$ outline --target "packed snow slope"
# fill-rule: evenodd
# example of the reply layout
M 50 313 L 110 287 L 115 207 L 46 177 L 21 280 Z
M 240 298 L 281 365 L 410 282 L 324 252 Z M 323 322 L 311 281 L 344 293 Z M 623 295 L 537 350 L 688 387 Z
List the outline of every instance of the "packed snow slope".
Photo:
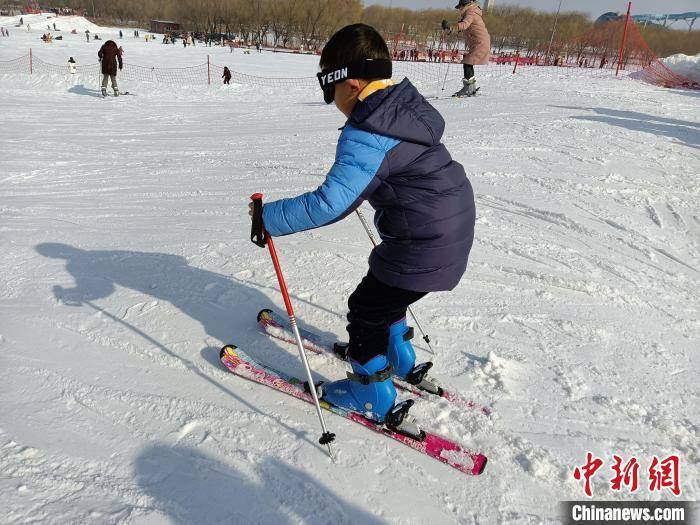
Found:
M 58 34 L 70 32 L 74 30 L 79 33 L 84 39 L 84 32 L 87 30 L 94 34 L 118 35 L 119 31 L 126 32 L 134 30 L 124 28 L 99 26 L 81 16 L 57 16 L 52 13 L 38 13 L 36 14 L 30 14 L 11 16 L 0 16 L 0 25 L 6 28 L 13 33 L 16 31 L 25 31 L 37 33 L 50 31 L 54 34 Z
M 335 464 L 316 442 L 320 432 L 314 408 L 227 373 L 217 360 L 220 345 L 233 342 L 261 361 L 301 374 L 297 351 L 257 333 L 254 318 L 259 309 L 283 306 L 269 255 L 249 242 L 248 198 L 254 191 L 276 200 L 317 187 L 331 164 L 342 118 L 334 107 L 323 105 L 320 91 L 242 85 L 189 87 L 124 84 L 135 96 L 100 99 L 94 77 L 0 75 L 0 490 L 0 523 L 217 523 L 488 524 L 559 523 L 557 501 L 584 497 L 571 472 L 589 450 L 607 462 L 593 481 L 595 498 L 668 499 L 668 491 L 649 495 L 644 471 L 636 495 L 609 491 L 611 454 L 638 458 L 644 470 L 654 456 L 680 455 L 683 499 L 698 499 L 698 378 L 700 222 L 700 107 L 697 93 L 667 90 L 631 80 L 585 79 L 544 70 L 526 75 L 480 76 L 481 95 L 473 99 L 433 101 L 447 121 L 444 144 L 464 166 L 477 194 L 476 240 L 467 273 L 453 292 L 431 294 L 414 306 L 433 340 L 435 356 L 417 339 L 419 360 L 435 360 L 435 375 L 467 397 L 494 409 L 491 417 L 437 401 L 418 401 L 413 412 L 427 427 L 485 453 L 490 460 L 484 475 L 472 479 L 390 440 L 329 414 L 326 423 L 338 436 Z M 332 226 L 278 239 L 277 246 L 301 324 L 344 338 L 346 299 L 366 271 L 370 244 L 357 220 L 352 216 Z M 241 71 L 274 76 L 309 76 L 317 68 L 314 57 L 168 46 L 124 38 L 125 58 L 143 65 L 175 66 L 201 63 L 206 54 Z M 13 32 L 0 42 L 0 61 L 13 59 L 32 47 L 62 65 L 70 55 L 94 62 L 98 46 L 77 35 L 41 49 L 37 33 Z M 320 378 L 342 378 L 344 367 L 328 357 L 312 355 L 309 361 Z

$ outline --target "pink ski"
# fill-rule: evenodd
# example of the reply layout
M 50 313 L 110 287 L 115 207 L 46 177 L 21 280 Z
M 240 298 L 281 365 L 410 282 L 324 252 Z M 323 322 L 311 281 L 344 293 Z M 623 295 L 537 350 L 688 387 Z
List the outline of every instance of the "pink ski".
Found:
M 383 434 L 456 469 L 468 475 L 478 475 L 482 473 L 487 463 L 487 458 L 482 454 L 463 449 L 459 444 L 434 434 L 426 433 L 424 440 L 418 440 L 402 435 L 368 419 L 358 413 L 340 408 L 321 400 L 321 407 L 377 432 Z M 304 383 L 298 379 L 256 362 L 241 350 L 231 344 L 222 348 L 220 355 L 221 362 L 231 372 L 252 381 L 265 385 L 312 404 L 314 399 L 307 393 L 299 386 Z
M 262 332 L 274 338 L 292 345 L 296 345 L 296 341 L 289 327 L 289 322 L 269 308 L 259 311 L 258 318 L 258 326 Z M 300 328 L 300 332 L 305 349 L 318 354 L 329 354 L 338 357 L 333 348 L 335 341 L 331 341 L 313 332 Z M 442 389 L 439 396 L 456 405 L 469 409 L 478 411 L 486 415 L 492 414 L 489 408 L 462 397 L 457 393 Z M 418 397 L 428 398 L 436 394 L 421 389 L 394 376 L 392 380 L 397 388 L 409 392 Z

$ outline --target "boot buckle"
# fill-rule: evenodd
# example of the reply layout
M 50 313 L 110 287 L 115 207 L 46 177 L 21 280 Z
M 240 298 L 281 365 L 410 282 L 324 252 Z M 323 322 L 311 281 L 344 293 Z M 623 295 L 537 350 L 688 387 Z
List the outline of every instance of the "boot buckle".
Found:
M 333 351 L 336 356 L 343 360 L 347 360 L 349 353 L 349 343 L 345 342 L 335 342 L 333 346 Z
M 390 379 L 393 372 L 393 366 L 389 363 L 386 368 L 374 374 L 370 375 L 364 375 L 356 374 L 352 372 L 347 372 L 347 378 L 351 380 L 359 383 L 366 386 L 372 383 L 378 382 L 382 382 Z

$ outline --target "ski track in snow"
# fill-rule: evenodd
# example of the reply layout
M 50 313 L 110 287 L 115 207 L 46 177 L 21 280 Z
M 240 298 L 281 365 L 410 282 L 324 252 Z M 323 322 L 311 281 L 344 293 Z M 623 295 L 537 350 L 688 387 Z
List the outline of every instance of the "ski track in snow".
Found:
M 258 309 L 283 306 L 268 254 L 248 242 L 247 198 L 257 190 L 274 200 L 316 187 L 332 162 L 341 115 L 319 102 L 321 93 L 245 86 L 190 87 L 124 84 L 137 97 L 99 99 L 94 79 L 59 76 L 0 76 L 0 237 L 4 246 L 0 264 L 0 523 L 40 522 L 53 523 L 558 523 L 557 501 L 583 497 L 571 473 L 590 450 L 610 463 L 612 454 L 639 458 L 644 469 L 653 455 L 681 455 L 684 499 L 698 499 L 698 370 L 700 246 L 700 112 L 696 93 L 666 90 L 632 81 L 543 74 L 482 78 L 481 96 L 471 100 L 435 100 L 447 122 L 444 143 L 466 170 L 478 197 L 476 239 L 467 273 L 454 292 L 430 295 L 414 307 L 434 341 L 435 357 L 415 338 L 420 359 L 435 359 L 435 375 L 470 399 L 494 408 L 491 417 L 460 410 L 442 400 L 419 401 L 413 413 L 431 429 L 459 440 L 490 457 L 485 474 L 473 480 L 348 422 L 327 415 L 328 427 L 339 435 L 335 465 L 316 443 L 319 431 L 314 409 L 230 375 L 218 363 L 218 347 L 231 341 L 262 361 L 302 374 L 295 350 L 258 334 L 254 321 Z M 351 217 L 329 227 L 279 239 L 277 246 L 302 326 L 344 337 L 346 299 L 365 272 L 369 243 L 358 221 Z M 241 71 L 290 77 L 314 75 L 316 58 L 267 53 L 247 55 L 202 46 L 187 50 L 123 39 L 128 59 L 140 64 L 182 65 L 202 62 L 206 54 Z M 63 64 L 71 54 L 81 63 L 92 63 L 98 47 L 66 34 L 66 40 L 37 50 L 44 59 Z M 11 38 L 0 41 L 0 61 L 17 57 L 40 37 L 11 29 Z M 344 368 L 329 356 L 309 355 L 312 368 L 325 379 L 341 377 Z M 609 491 L 607 473 L 593 479 L 597 499 L 629 499 Z M 641 490 L 631 498 L 659 498 Z M 438 85 L 419 85 L 430 95 Z

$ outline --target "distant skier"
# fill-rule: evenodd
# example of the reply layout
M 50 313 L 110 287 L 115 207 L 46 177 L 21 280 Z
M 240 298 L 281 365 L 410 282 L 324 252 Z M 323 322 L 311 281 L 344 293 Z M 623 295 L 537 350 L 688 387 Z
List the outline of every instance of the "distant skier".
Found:
M 68 65 L 69 71 L 71 74 L 75 74 L 77 69 L 76 68 L 76 62 L 72 56 L 71 56 L 68 61 Z
M 86 28 L 85 33 L 87 42 L 89 43 L 90 39 L 90 31 L 87 29 Z
M 452 96 L 459 97 L 467 97 L 475 95 L 477 91 L 474 69 L 474 65 L 488 65 L 491 45 L 490 36 L 482 18 L 482 12 L 476 0 L 460 0 L 456 7 L 460 12 L 461 20 L 452 27 L 446 20 L 441 21 L 443 30 L 450 30 L 455 29 L 459 32 L 465 33 L 465 37 L 469 52 L 464 55 L 463 60 L 464 75 L 462 88 Z
M 354 24 L 341 29 L 330 38 L 321 54 L 318 77 L 326 104 L 333 103 L 348 118 L 338 140 L 335 161 L 322 184 L 315 190 L 298 196 L 265 203 L 261 214 L 252 218 L 272 236 L 286 235 L 331 224 L 344 218 L 367 200 L 376 211 L 375 221 L 381 241 L 369 255 L 369 271 L 348 299 L 348 360 L 352 368 L 347 379 L 321 384 L 319 391 L 320 397 L 330 403 L 362 414 L 399 432 L 414 436 L 418 429 L 406 416 L 410 403 L 394 404 L 397 394 L 390 377 L 395 375 L 415 384 L 426 386 L 429 363 L 416 366 L 416 356 L 411 343 L 412 331 L 406 324 L 407 307 L 430 292 L 451 290 L 458 284 L 465 270 L 474 235 L 475 207 L 473 191 L 462 166 L 453 160 L 445 146 L 440 142 L 445 126 L 444 120 L 407 79 L 393 85 L 391 55 L 384 40 L 376 30 L 364 24 Z
M 230 79 L 231 81 L 232 76 L 231 72 L 228 67 L 224 67 L 222 78 L 224 79 L 224 84 L 226 85 L 230 84 Z
M 23 17 L 21 17 L 19 22 L 20 26 L 24 25 Z
M 108 40 L 103 44 L 98 53 L 98 57 L 101 62 L 101 71 L 103 76 L 102 81 L 102 95 L 107 97 L 107 87 L 108 79 L 111 79 L 111 83 L 115 96 L 119 96 L 119 92 L 117 82 L 117 66 L 120 71 L 123 67 L 123 61 L 117 45 L 114 41 Z
M 123 33 L 121 29 L 119 32 L 119 38 L 122 39 L 123 37 Z

